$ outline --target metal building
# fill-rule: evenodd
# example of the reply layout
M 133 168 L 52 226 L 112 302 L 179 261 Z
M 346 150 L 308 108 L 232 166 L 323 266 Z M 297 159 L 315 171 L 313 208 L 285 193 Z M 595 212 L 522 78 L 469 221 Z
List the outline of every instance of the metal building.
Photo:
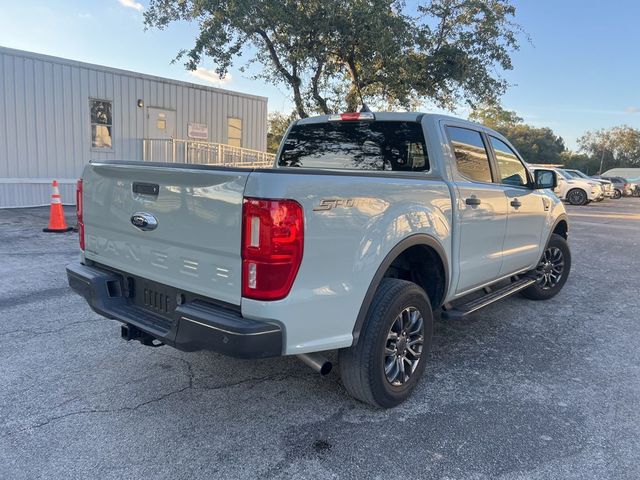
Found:
M 269 164 L 272 158 L 266 152 L 267 118 L 267 98 L 250 95 L 70 60 L 0 47 L 0 207 L 45 205 L 49 203 L 52 179 L 58 179 L 64 203 L 75 203 L 75 183 L 86 163 L 91 160 L 143 160 L 230 164 Z

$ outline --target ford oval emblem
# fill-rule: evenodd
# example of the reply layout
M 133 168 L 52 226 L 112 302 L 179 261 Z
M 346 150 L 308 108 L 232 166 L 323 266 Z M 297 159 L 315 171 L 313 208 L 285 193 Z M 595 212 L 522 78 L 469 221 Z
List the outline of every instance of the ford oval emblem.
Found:
M 131 216 L 130 220 L 133 226 L 143 231 L 150 231 L 156 229 L 158 225 L 158 222 L 156 217 L 149 213 L 143 212 L 136 212 Z

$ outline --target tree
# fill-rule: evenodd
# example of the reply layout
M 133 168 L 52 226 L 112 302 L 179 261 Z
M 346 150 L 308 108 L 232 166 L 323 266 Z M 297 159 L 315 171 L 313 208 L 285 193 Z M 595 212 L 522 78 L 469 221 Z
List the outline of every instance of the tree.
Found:
M 508 129 L 504 134 L 527 162 L 545 164 L 555 164 L 562 163 L 562 154 L 565 150 L 564 140 L 558 136 L 548 127 L 537 128 L 525 124 L 521 124 Z
M 640 167 L 640 129 L 636 129 L 629 126 L 624 125 L 616 127 L 586 132 L 583 136 L 578 139 L 578 143 L 580 150 L 593 158 L 598 160 L 599 165 L 598 170 L 606 171 L 606 170 L 617 167 Z
M 506 110 L 497 104 L 490 106 L 484 106 L 474 109 L 469 116 L 470 119 L 483 124 L 503 134 L 514 146 L 526 161 L 530 163 L 552 164 L 563 163 L 562 155 L 565 150 L 564 140 L 547 127 L 538 128 L 523 123 L 523 119 L 513 111 Z
M 498 131 L 511 128 L 518 124 L 522 124 L 523 120 L 515 111 L 506 110 L 499 105 L 484 105 L 473 109 L 469 115 L 469 119 L 476 122 L 481 123 L 488 127 Z
M 289 125 L 294 119 L 294 115 L 290 115 L 288 116 L 280 112 L 274 112 L 269 115 L 268 120 L 267 147 L 267 151 L 271 153 L 276 153 L 279 147 L 281 141 Z
M 519 26 L 513 23 L 515 9 L 508 0 L 425 0 L 410 12 L 402 0 L 172 0 L 151 0 L 145 15 L 145 27 L 165 28 L 174 21 L 197 21 L 200 29 L 193 48 L 180 51 L 177 58 L 185 58 L 187 69 L 196 69 L 204 56 L 211 57 L 216 66 L 216 71 L 222 78 L 244 53 L 250 58 L 241 67 L 257 63 L 262 67 L 256 76 L 274 84 L 286 86 L 291 93 L 297 115 L 303 118 L 314 112 L 328 113 L 343 109 L 354 110 L 363 102 L 406 108 L 410 108 L 427 99 L 439 106 L 451 107 L 463 100 L 473 103 L 495 103 L 508 86 L 498 71 L 512 69 L 510 53 L 518 47 Z
M 573 169 L 577 169 L 588 175 L 594 175 L 598 173 L 599 170 L 600 158 L 592 157 L 583 153 L 578 153 L 570 151 L 565 151 L 561 156 L 561 162 L 566 168 Z

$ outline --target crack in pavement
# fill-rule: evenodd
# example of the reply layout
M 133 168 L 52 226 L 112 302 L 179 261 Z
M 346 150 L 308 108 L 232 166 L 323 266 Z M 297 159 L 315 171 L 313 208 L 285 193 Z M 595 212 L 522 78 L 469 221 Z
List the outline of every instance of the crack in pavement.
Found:
M 40 428 L 55 422 L 72 416 L 88 414 L 115 413 L 135 411 L 151 404 L 160 402 L 172 396 L 189 390 L 210 391 L 216 391 L 228 389 L 247 384 L 253 384 L 248 388 L 252 388 L 266 381 L 275 381 L 287 379 L 294 379 L 307 380 L 313 377 L 318 378 L 316 373 L 297 375 L 279 373 L 247 378 L 214 386 L 195 386 L 197 379 L 192 362 L 186 359 L 175 355 L 157 352 L 159 356 L 176 360 L 182 362 L 186 367 L 187 385 L 133 406 L 105 409 L 85 408 L 50 417 L 43 421 L 0 436 L 0 438 L 7 438 L 23 432 Z M 66 400 L 51 409 L 55 409 L 72 402 L 87 397 L 82 395 L 78 395 Z M 78 323 L 84 323 L 96 320 L 86 320 L 69 324 L 59 329 L 47 332 L 40 332 L 40 334 L 57 332 Z M 134 379 L 122 385 L 124 386 L 137 382 L 141 379 Z M 211 378 L 206 376 L 201 379 Z M 95 396 L 96 392 L 90 394 Z
M 92 322 L 96 323 L 100 322 L 100 319 L 89 319 L 87 320 L 83 320 L 66 324 L 59 328 L 52 330 L 45 330 L 39 331 L 28 329 L 18 329 L 4 332 L 0 332 L 0 337 L 5 336 L 12 334 L 30 334 L 35 337 L 47 334 L 57 333 L 75 325 Z
M 114 409 L 83 409 L 48 418 L 44 421 L 9 433 L 1 436 L 0 438 L 7 438 L 29 430 L 41 428 L 53 422 L 73 416 L 77 415 L 101 413 L 111 413 L 130 412 L 154 403 L 160 402 L 170 397 L 184 392 L 188 390 L 193 390 L 216 391 L 235 387 L 244 384 L 253 382 L 256 385 L 268 380 L 274 380 L 283 378 L 287 378 L 290 376 L 278 375 L 271 375 L 260 377 L 254 377 L 230 383 L 212 387 L 193 387 L 194 378 L 192 370 L 189 367 L 188 372 L 189 379 L 186 386 L 169 392 L 158 397 L 135 405 L 131 407 L 122 407 Z
M 61 299 L 67 296 L 71 296 L 73 292 L 69 286 L 63 286 L 61 287 L 54 287 L 32 291 L 26 293 L 10 296 L 0 299 L 0 309 L 4 309 L 15 308 L 23 305 L 45 301 L 51 299 Z

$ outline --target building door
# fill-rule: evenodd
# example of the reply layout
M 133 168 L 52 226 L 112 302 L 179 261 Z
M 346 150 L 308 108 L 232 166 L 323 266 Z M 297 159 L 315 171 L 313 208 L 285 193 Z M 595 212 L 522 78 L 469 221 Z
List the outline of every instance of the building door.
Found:
M 176 138 L 176 111 L 153 107 L 147 107 L 146 138 L 143 149 L 144 160 L 150 161 L 171 162 L 179 161 L 176 157 L 177 155 L 175 146 L 171 139 Z
M 148 107 L 147 112 L 147 138 L 152 139 L 167 139 L 176 138 L 176 113 L 174 110 L 170 110 L 153 107 Z

